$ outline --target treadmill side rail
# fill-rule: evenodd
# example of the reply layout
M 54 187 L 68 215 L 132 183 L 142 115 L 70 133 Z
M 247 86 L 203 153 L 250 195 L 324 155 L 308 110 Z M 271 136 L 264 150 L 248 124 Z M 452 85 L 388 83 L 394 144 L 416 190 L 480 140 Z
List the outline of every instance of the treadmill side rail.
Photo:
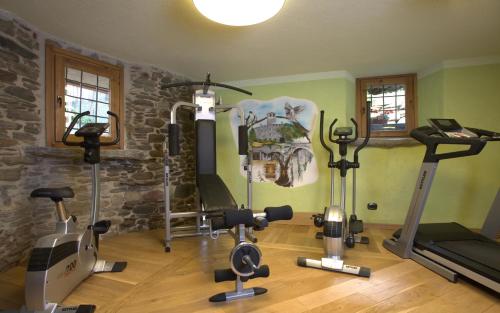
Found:
M 477 273 L 449 260 L 427 250 L 420 250 L 416 248 L 414 254 L 420 256 L 418 257 L 423 258 L 430 262 L 442 267 L 440 264 L 450 269 L 447 271 L 458 273 L 475 281 L 482 285 L 487 287 L 493 290 L 498 293 L 500 293 L 500 283 L 494 281 Z M 447 278 L 448 277 L 430 267 L 426 266 L 427 265 L 420 263 L 429 268 L 439 274 Z

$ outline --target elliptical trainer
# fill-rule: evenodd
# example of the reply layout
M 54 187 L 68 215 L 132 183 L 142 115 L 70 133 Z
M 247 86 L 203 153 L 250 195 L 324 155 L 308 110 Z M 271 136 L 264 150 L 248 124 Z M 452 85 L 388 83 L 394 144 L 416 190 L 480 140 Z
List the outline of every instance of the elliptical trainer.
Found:
M 352 117 L 351 120 L 354 126 L 354 137 L 351 137 L 353 131 L 352 127 L 338 127 L 334 129 L 334 126 L 339 119 L 336 119 L 329 125 L 328 138 L 332 143 L 339 145 L 339 153 L 342 158 L 338 161 L 334 160 L 334 150 L 326 144 L 323 133 L 324 127 L 324 111 L 320 111 L 320 140 L 322 145 L 329 153 L 329 160 L 328 165 L 331 177 L 330 184 L 330 201 L 329 205 L 322 214 L 313 215 L 315 227 L 323 227 L 323 232 L 316 233 L 316 238 L 323 239 L 323 244 L 326 257 L 319 261 L 300 257 L 298 258 L 297 262 L 299 266 L 319 268 L 332 271 L 336 271 L 366 277 L 370 277 L 370 268 L 354 266 L 343 264 L 344 245 L 350 248 L 354 247 L 356 242 L 361 243 L 368 244 L 370 240 L 366 237 L 360 237 L 356 235 L 363 232 L 363 222 L 357 218 L 356 211 L 356 169 L 360 167 L 358 154 L 367 144 L 370 138 L 370 103 L 367 101 L 366 120 L 366 136 L 362 143 L 355 148 L 353 155 L 353 162 L 347 160 L 347 146 L 358 139 L 358 124 Z M 346 205 L 346 177 L 348 169 L 353 169 L 353 179 L 352 212 L 347 222 Z M 334 168 L 340 169 L 341 187 L 340 205 L 335 205 L 334 200 Z M 377 210 L 377 203 L 369 203 L 367 207 L 371 210 Z

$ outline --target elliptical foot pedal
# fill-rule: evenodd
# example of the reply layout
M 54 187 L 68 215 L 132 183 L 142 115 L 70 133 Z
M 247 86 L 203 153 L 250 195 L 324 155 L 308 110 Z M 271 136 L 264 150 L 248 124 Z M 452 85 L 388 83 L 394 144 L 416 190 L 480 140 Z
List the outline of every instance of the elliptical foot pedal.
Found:
M 51 312 L 56 313 L 94 313 L 96 309 L 96 305 L 77 305 L 79 306 L 69 307 L 58 306 Z
M 75 313 L 91 313 L 95 312 L 96 308 L 96 306 L 94 305 L 79 305 Z M 67 312 L 66 310 L 65 312 Z
M 323 239 L 323 232 L 317 232 L 315 236 L 316 239 Z
M 127 262 L 111 262 L 103 260 L 97 260 L 93 270 L 94 273 L 118 272 L 122 272 L 126 267 L 127 266 Z
M 365 236 L 361 236 L 359 239 L 359 243 L 362 244 L 369 244 L 369 238 Z

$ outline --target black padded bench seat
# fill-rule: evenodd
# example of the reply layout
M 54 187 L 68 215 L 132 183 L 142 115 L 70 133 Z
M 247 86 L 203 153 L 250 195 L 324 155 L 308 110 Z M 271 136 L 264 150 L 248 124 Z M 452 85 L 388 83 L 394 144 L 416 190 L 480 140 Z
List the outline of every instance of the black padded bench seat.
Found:
M 198 175 L 197 183 L 201 202 L 204 207 L 205 211 L 210 212 L 223 210 L 227 210 L 238 209 L 238 206 L 236 202 L 227 187 L 223 181 L 218 175 L 214 174 L 207 174 L 203 175 Z

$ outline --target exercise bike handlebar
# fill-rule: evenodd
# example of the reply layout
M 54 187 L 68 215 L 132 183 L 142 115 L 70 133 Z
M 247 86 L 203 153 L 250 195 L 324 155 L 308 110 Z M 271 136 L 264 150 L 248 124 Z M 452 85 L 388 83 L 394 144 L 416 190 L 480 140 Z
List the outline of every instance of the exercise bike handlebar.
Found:
M 69 141 L 68 138 L 71 132 L 76 124 L 81 118 L 85 116 L 90 115 L 90 111 L 86 111 L 78 114 L 75 117 L 67 128 L 62 138 L 63 145 L 72 146 L 80 146 L 84 143 L 81 141 Z M 116 131 L 115 139 L 109 142 L 100 142 L 100 146 L 109 146 L 114 145 L 118 143 L 120 139 L 120 125 L 119 127 L 120 122 L 119 117 L 113 112 L 107 110 L 107 114 L 115 118 L 115 133 Z
M 113 112 L 109 111 L 107 111 L 107 114 L 115 119 L 115 130 L 116 134 L 115 135 L 115 139 L 109 142 L 101 142 L 101 146 L 111 146 L 117 144 L 120 140 L 120 121 L 118 115 Z
M 324 129 L 324 112 L 322 109 L 320 112 L 320 140 L 321 144 L 329 153 L 329 167 L 333 167 L 334 163 L 334 153 L 332 149 L 327 145 L 324 139 L 324 133 L 323 135 Z M 335 119 L 331 124 L 329 130 L 330 134 L 334 124 L 336 123 L 337 119 Z
M 62 138 L 62 141 L 64 145 L 71 146 L 79 146 L 81 145 L 81 141 L 67 141 L 68 137 L 73 129 L 75 125 L 83 116 L 90 115 L 90 111 L 86 111 L 78 114 L 75 117 L 67 128 Z

